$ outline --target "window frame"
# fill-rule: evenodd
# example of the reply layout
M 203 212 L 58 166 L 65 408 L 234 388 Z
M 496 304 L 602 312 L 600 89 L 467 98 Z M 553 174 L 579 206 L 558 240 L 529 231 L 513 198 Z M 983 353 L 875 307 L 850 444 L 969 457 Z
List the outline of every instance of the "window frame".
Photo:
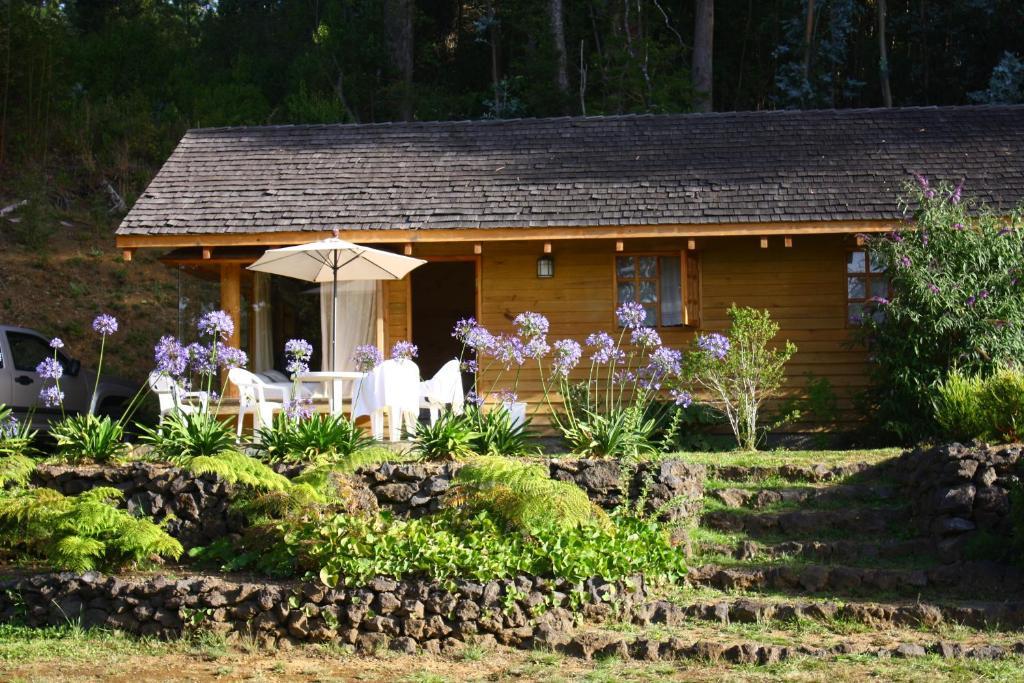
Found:
M 654 328 L 661 330 L 690 329 L 697 327 L 699 321 L 690 321 L 687 307 L 688 295 L 687 289 L 688 276 L 687 250 L 653 250 L 622 252 L 615 252 L 612 256 L 612 284 L 613 322 L 616 329 L 621 328 L 613 312 L 621 305 L 618 297 L 620 280 L 617 260 L 622 257 L 638 258 L 643 257 L 654 257 L 656 261 L 656 275 L 654 279 L 656 286 L 656 320 Z M 662 325 L 661 263 L 660 259 L 664 257 L 676 257 L 680 263 L 680 281 L 681 323 L 676 325 Z M 637 263 L 637 276 L 620 281 L 636 283 L 637 290 L 634 301 L 639 303 L 639 282 L 652 279 L 639 277 L 639 268 Z M 700 305 L 700 273 L 698 268 L 697 282 L 698 286 L 695 295 L 698 309 Z
M 884 280 L 886 287 L 886 298 L 891 298 L 892 292 L 892 284 L 887 270 L 881 270 L 876 272 L 871 270 L 871 252 L 867 244 L 848 246 L 844 253 L 843 269 L 844 313 L 845 326 L 849 328 L 856 328 L 862 323 L 851 321 L 850 306 L 859 304 L 864 308 L 876 294 L 872 294 L 872 281 Z M 849 283 L 851 278 L 858 278 L 864 281 L 864 296 L 860 298 L 850 298 Z M 864 271 L 849 271 L 851 255 L 858 252 L 864 252 Z

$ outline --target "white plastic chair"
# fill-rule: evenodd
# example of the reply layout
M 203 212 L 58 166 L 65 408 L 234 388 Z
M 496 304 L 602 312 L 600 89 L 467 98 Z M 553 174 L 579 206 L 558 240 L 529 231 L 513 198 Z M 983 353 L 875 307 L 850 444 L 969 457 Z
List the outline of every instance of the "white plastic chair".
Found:
M 464 405 L 464 394 L 459 359 L 452 359 L 444 364 L 433 377 L 420 383 L 420 409 L 429 409 L 431 426 L 437 423 L 441 409 L 450 405 L 453 412 L 460 415 L 463 411 Z
M 296 384 L 288 378 L 285 374 L 279 371 L 272 369 L 254 373 L 269 386 L 279 387 L 285 391 L 285 401 L 289 400 L 293 391 L 295 392 L 297 398 L 323 398 L 322 393 L 320 390 L 320 386 L 315 383 L 299 383 L 296 390 Z
M 241 436 L 245 414 L 251 407 L 253 411 L 253 432 L 265 425 L 269 426 L 273 424 L 273 416 L 275 412 L 284 410 L 284 405 L 288 398 L 288 392 L 280 387 L 267 384 L 253 373 L 241 368 L 233 368 L 228 371 L 228 380 L 238 389 L 239 397 L 239 407 L 237 423 L 237 436 Z M 275 394 L 281 398 L 277 401 L 267 400 L 267 394 Z
M 353 383 L 352 406 L 353 419 L 362 415 L 370 415 L 373 438 L 383 440 L 383 414 L 387 411 L 389 422 L 389 437 L 391 441 L 400 441 L 402 422 L 410 433 L 414 431 L 419 409 L 420 385 L 419 368 L 414 362 L 404 359 L 389 359 L 380 364 L 359 381 Z
M 157 397 L 158 401 L 161 423 L 171 413 L 178 412 L 185 414 L 192 414 L 198 412 L 204 412 L 208 409 L 209 395 L 204 391 L 184 391 L 175 379 L 163 373 L 153 372 L 149 375 L 148 382 L 150 388 Z

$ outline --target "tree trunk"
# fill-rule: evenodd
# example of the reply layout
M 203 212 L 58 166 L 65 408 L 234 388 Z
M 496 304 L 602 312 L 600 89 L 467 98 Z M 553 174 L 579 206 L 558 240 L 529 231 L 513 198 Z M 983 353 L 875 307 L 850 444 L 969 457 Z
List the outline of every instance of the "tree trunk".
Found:
M 807 0 L 807 12 L 805 30 L 803 67 L 803 74 L 805 83 L 809 82 L 810 76 L 810 68 L 813 38 L 814 28 L 814 22 L 815 0 Z
M 392 58 L 395 67 L 399 73 L 400 81 L 400 92 L 399 115 L 402 121 L 411 121 L 413 117 L 413 106 L 412 89 L 414 60 L 413 55 L 413 19 L 414 5 L 413 0 L 386 0 L 385 7 Z
M 886 0 L 876 0 L 879 43 L 879 61 L 880 79 L 883 103 L 884 108 L 893 106 L 890 84 L 886 31 L 886 21 L 887 7 Z
M 568 73 L 568 65 L 565 36 L 563 0 L 548 0 L 548 7 L 552 37 L 556 60 L 555 86 L 560 96 L 559 108 L 563 114 L 569 114 L 570 89 Z
M 713 110 L 712 102 L 713 80 L 713 43 L 714 21 L 714 0 L 697 0 L 696 7 L 692 69 L 692 76 L 693 86 L 696 92 L 695 109 L 700 112 L 709 112 Z

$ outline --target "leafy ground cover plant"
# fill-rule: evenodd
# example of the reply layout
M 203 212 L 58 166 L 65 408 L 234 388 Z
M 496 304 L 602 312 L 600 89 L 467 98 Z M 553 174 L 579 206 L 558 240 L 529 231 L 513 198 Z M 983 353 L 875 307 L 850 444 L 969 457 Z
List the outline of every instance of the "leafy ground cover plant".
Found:
M 945 436 L 963 441 L 978 439 L 1006 442 L 1018 441 L 1024 432 L 1024 374 L 1017 366 L 999 368 L 992 376 L 966 375 L 956 370 L 936 386 L 934 404 L 935 419 Z
M 524 455 L 536 449 L 533 443 L 533 433 L 530 427 L 532 420 L 530 416 L 526 416 L 522 421 L 516 421 L 509 410 L 503 405 L 494 406 L 488 410 L 484 410 L 479 406 L 472 404 L 466 408 L 466 417 L 476 435 L 471 441 L 474 452 L 481 455 L 509 456 Z
M 123 456 L 128 451 L 128 445 L 124 440 L 124 428 L 121 420 L 115 420 L 108 416 L 99 416 L 88 414 L 71 415 L 51 426 L 50 433 L 56 443 L 54 455 L 58 459 L 71 463 L 87 462 L 106 463 Z
M 935 388 L 956 368 L 967 375 L 989 376 L 998 367 L 1024 357 L 1024 221 L 1019 208 L 1013 212 L 997 211 L 963 195 L 963 186 L 934 185 L 920 176 L 916 183 L 907 186 L 907 197 L 901 203 L 909 222 L 894 232 L 866 238 L 868 251 L 891 279 L 891 295 L 872 299 L 855 336 L 871 353 L 872 388 L 866 397 L 878 426 L 906 442 L 935 434 Z
M 442 413 L 434 424 L 418 424 L 412 440 L 412 452 L 420 459 L 430 461 L 460 461 L 475 455 L 474 444 L 482 435 L 475 430 L 474 426 L 466 416 L 447 410 Z
M 698 337 L 686 357 L 685 377 L 706 394 L 707 403 L 725 416 L 740 448 L 749 451 L 756 450 L 759 437 L 759 419 L 764 402 L 775 394 L 785 381 L 784 366 L 796 351 L 796 346 L 787 340 L 780 348 L 772 348 L 771 343 L 779 331 L 779 325 L 772 321 L 768 311 L 734 306 L 727 311 L 732 323 L 728 335 L 715 333 Z
M 295 418 L 282 413 L 275 416 L 272 425 L 257 431 L 256 448 L 265 459 L 271 462 L 282 462 L 296 464 L 322 462 L 343 462 L 351 460 L 356 453 L 364 451 L 376 442 L 346 417 L 336 415 L 314 414 L 305 418 Z
M 27 554 L 29 558 L 43 561 L 55 569 L 78 571 L 97 569 L 114 569 L 143 564 L 157 556 L 177 558 L 183 553 L 182 545 L 149 519 L 137 518 L 116 506 L 123 497 L 123 491 L 107 487 L 98 487 L 77 496 L 66 496 L 47 488 L 21 489 L 0 493 L 0 545 L 11 551 Z
M 0 403 L 0 456 L 27 456 L 33 454 L 35 450 L 33 445 L 37 432 L 31 429 L 29 420 L 20 421 L 14 416 L 12 410 Z

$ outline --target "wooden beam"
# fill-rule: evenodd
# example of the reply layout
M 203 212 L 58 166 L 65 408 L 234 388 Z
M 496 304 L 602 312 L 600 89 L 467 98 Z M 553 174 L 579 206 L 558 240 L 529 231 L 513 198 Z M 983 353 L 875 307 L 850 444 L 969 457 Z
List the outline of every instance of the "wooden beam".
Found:
M 768 244 L 768 238 L 763 236 L 760 240 L 760 247 L 763 249 L 767 249 L 769 245 Z
M 482 245 L 479 243 L 474 243 L 473 248 L 473 254 L 478 255 L 482 253 Z
M 646 225 L 544 227 L 540 228 L 428 229 L 340 230 L 339 237 L 358 243 L 421 243 L 478 242 L 483 234 L 491 241 L 533 241 L 583 239 L 647 238 L 670 237 L 707 237 L 865 233 L 892 231 L 898 221 L 808 221 L 804 222 Z M 116 238 L 118 248 L 153 247 L 277 246 L 303 243 L 332 236 L 332 231 L 284 231 L 279 232 L 131 235 L 121 235 Z
M 234 329 L 232 335 L 225 341 L 229 346 L 240 347 L 241 311 L 241 266 L 236 263 L 223 263 L 220 267 L 220 308 L 230 315 L 234 323 Z M 232 396 L 236 395 L 233 385 L 227 383 L 226 395 Z
M 695 239 L 690 239 L 688 240 L 687 241 L 687 249 L 691 251 L 695 251 L 697 247 Z
M 123 261 L 127 262 L 131 262 L 133 257 L 134 249 L 130 248 L 122 250 L 122 255 Z
M 545 242 L 543 246 L 543 253 L 548 254 L 552 253 L 552 243 L 550 242 Z
M 793 239 L 790 237 L 785 237 L 784 240 L 784 246 L 787 248 L 792 248 L 793 244 Z
M 615 242 L 615 251 L 618 252 L 623 252 L 624 250 L 624 242 L 620 240 Z

